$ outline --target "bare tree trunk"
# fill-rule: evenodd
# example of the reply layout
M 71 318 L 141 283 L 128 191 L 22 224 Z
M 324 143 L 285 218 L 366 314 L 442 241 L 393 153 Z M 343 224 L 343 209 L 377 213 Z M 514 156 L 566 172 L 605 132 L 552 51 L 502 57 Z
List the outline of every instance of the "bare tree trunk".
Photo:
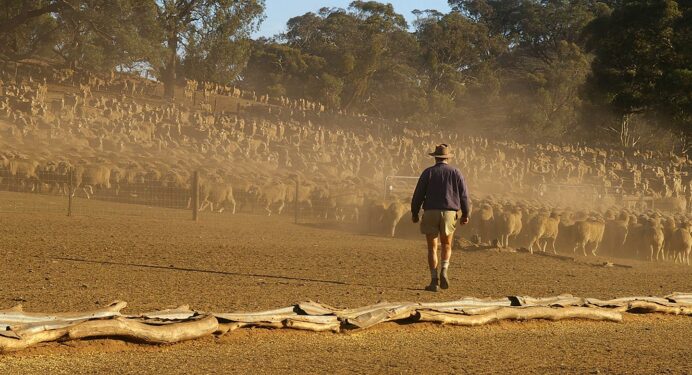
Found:
M 629 148 L 635 147 L 639 142 L 641 140 L 641 136 L 636 135 L 632 133 L 632 128 L 631 124 L 632 114 L 628 113 L 622 115 L 619 127 L 611 126 L 604 128 L 609 132 L 613 134 L 619 138 L 619 142 L 622 147 Z
M 172 31 L 168 38 L 168 61 L 165 67 L 164 77 L 163 81 L 164 85 L 164 97 L 166 98 L 175 99 L 175 87 L 177 79 L 176 69 L 177 71 L 177 60 L 178 38 L 176 31 Z
M 620 139 L 621 145 L 625 147 L 629 147 L 630 130 L 629 125 L 629 121 L 630 117 L 628 113 L 622 116 L 621 122 Z

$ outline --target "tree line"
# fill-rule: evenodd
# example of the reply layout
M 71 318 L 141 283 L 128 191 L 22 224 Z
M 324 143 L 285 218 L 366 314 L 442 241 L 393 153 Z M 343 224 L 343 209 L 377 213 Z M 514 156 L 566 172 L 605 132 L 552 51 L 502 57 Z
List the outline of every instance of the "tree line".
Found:
M 681 0 L 448 0 L 452 11 L 417 10 L 412 25 L 392 5 L 373 1 L 354 1 L 346 8 L 324 8 L 288 20 L 285 32 L 270 38 L 251 38 L 264 18 L 264 0 L 2 0 L 0 15 L 0 58 L 9 62 L 40 57 L 70 68 L 106 72 L 116 69 L 146 69 L 165 85 L 166 96 L 174 95 L 173 87 L 185 78 L 231 84 L 275 96 L 301 97 L 326 104 L 330 108 L 424 125 L 432 123 L 487 135 L 501 135 L 521 140 L 561 141 L 568 140 L 615 142 L 627 147 L 642 145 L 687 148 L 692 132 L 692 31 L 692 1 Z

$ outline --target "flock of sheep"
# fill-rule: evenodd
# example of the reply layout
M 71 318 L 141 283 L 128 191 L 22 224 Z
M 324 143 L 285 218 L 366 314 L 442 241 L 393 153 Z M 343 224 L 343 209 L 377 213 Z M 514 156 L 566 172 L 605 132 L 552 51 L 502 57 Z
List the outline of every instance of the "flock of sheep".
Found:
M 501 246 L 527 247 L 531 252 L 550 250 L 556 254 L 558 248 L 564 252 L 596 255 L 600 253 L 611 256 L 638 258 L 653 260 L 667 260 L 689 264 L 692 244 L 690 215 L 662 213 L 654 210 L 639 212 L 626 209 L 610 208 L 604 210 L 578 211 L 567 209 L 559 210 L 527 204 L 501 204 L 487 199 L 480 202 L 473 216 L 473 222 L 469 234 L 479 240 L 499 238 Z
M 442 139 L 455 146 L 455 163 L 467 177 L 475 203 L 470 228 L 461 231 L 479 242 L 496 242 L 500 246 L 524 246 L 533 251 L 562 251 L 660 259 L 689 263 L 692 162 L 687 157 L 654 151 L 589 147 L 581 145 L 526 144 L 469 136 L 363 116 L 325 111 L 321 104 L 299 99 L 258 97 L 258 105 L 230 112 L 212 111 L 209 105 L 217 95 L 237 96 L 237 88 L 188 81 L 185 91 L 201 90 L 200 103 L 184 98 L 166 102 L 156 96 L 155 82 L 115 73 L 107 77 L 34 66 L 0 70 L 0 190 L 60 194 L 181 208 L 190 206 L 194 171 L 199 171 L 200 209 L 218 212 L 253 212 L 274 215 L 299 213 L 305 219 L 356 223 L 365 230 L 393 234 L 408 232 L 408 200 L 413 188 L 383 196 L 383 182 L 387 176 L 416 176 L 433 161 L 425 153 Z

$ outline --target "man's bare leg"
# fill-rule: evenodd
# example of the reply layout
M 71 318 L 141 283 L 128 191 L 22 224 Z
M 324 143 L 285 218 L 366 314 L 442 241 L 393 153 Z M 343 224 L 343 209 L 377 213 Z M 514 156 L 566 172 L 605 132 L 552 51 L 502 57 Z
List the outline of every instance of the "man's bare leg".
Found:
M 438 265 L 438 235 L 434 235 L 426 234 L 426 238 L 428 250 L 428 261 L 430 269 L 437 269 Z
M 431 291 L 437 291 L 438 285 L 438 277 L 437 273 L 438 263 L 438 235 L 426 234 L 426 238 L 428 249 L 428 262 L 431 274 L 431 281 L 430 285 L 425 289 Z
M 447 272 L 449 266 L 449 262 L 451 257 L 452 249 L 453 234 L 447 235 L 441 234 L 441 245 L 442 249 L 441 254 L 442 263 L 440 275 L 440 287 L 443 289 L 447 289 L 449 286 Z

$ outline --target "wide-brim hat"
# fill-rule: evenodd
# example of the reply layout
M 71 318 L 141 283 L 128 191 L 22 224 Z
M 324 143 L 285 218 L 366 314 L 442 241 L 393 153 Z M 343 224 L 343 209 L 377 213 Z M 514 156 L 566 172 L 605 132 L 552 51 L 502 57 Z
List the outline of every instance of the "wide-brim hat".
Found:
M 441 144 L 436 146 L 435 151 L 428 154 L 431 156 L 442 159 L 450 158 L 454 156 L 450 151 L 449 145 L 445 144 Z

